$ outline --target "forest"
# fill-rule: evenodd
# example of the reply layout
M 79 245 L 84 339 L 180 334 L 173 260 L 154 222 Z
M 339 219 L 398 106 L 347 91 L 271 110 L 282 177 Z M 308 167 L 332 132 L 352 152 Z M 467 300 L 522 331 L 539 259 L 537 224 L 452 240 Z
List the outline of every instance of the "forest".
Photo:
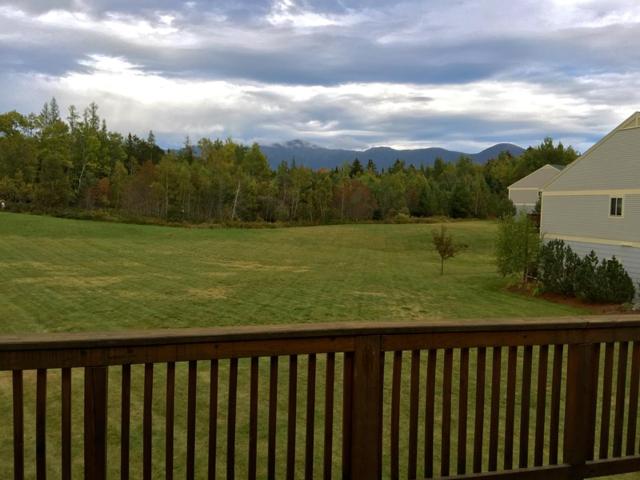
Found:
M 56 99 L 44 104 L 40 113 L 22 114 L 15 111 L 0 114 L 0 197 L 11 210 L 55 213 L 65 211 L 107 211 L 130 218 L 147 218 L 159 221 L 192 223 L 213 222 L 276 222 L 309 224 L 360 221 L 408 219 L 412 217 L 446 216 L 454 218 L 494 218 L 512 211 L 513 206 L 507 197 L 507 185 L 547 163 L 566 165 L 579 157 L 575 150 L 547 138 L 538 146 L 529 148 L 518 158 L 504 152 L 481 166 L 464 157 L 450 163 L 437 159 L 433 165 L 416 167 L 398 159 L 390 169 L 378 169 L 371 160 L 356 158 L 339 168 L 314 170 L 291 162 L 284 162 L 272 169 L 257 143 L 250 146 L 227 140 L 202 138 L 195 145 L 187 138 L 181 148 L 166 150 L 159 147 L 152 132 L 144 139 L 132 133 L 125 135 L 108 129 L 106 119 L 100 117 L 98 106 L 93 102 L 81 112 L 72 105 L 63 119 Z

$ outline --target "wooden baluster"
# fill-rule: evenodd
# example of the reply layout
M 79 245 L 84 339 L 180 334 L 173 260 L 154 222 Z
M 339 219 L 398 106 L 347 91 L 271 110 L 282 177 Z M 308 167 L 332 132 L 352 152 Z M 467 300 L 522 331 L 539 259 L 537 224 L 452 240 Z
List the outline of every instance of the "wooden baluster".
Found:
M 120 464 L 121 480 L 129 480 L 130 438 L 130 413 L 131 385 L 131 366 L 127 364 L 122 366 L 121 393 L 121 435 Z
M 102 480 L 106 479 L 107 463 L 107 412 L 108 372 L 107 367 L 85 367 L 84 402 L 84 448 L 85 480 Z
M 256 478 L 257 470 L 257 433 L 258 411 L 258 391 L 259 357 L 252 357 L 251 360 L 250 387 L 250 401 L 249 424 L 248 467 L 248 477 L 250 480 Z
M 352 472 L 349 478 L 377 480 L 381 478 L 382 452 L 382 390 L 384 367 L 384 355 L 381 349 L 381 337 L 376 335 L 370 335 L 355 338 L 353 385 L 353 394 L 352 417 L 353 426 L 352 437 Z
M 296 440 L 297 406 L 297 373 L 298 359 L 296 355 L 289 356 L 289 382 L 288 405 L 288 415 L 287 452 L 286 475 L 287 480 L 294 480 L 295 476 Z
M 640 342 L 634 340 L 632 352 L 632 359 L 630 379 L 629 407 L 628 418 L 626 454 L 626 455 L 630 456 L 635 454 L 636 450 L 635 446 L 637 425 L 638 403 L 638 395 L 640 376 Z
M 548 360 L 548 345 L 542 345 L 539 347 L 537 391 L 536 410 L 535 443 L 534 452 L 534 466 L 543 466 L 544 444 L 544 439 L 545 427 L 547 378 Z
M 390 448 L 391 480 L 399 480 L 399 432 L 400 410 L 401 370 L 402 372 L 402 351 L 395 351 L 393 358 L 392 391 L 390 425 Z
M 450 446 L 451 408 L 452 380 L 453 349 L 447 348 L 444 353 L 443 391 L 442 396 L 442 414 L 441 437 L 441 476 L 448 476 L 450 468 Z
M 589 423 L 589 427 L 587 431 L 586 461 L 594 460 L 595 454 L 596 420 L 596 417 L 598 401 L 597 395 L 599 374 L 600 374 L 600 353 L 601 347 L 599 342 L 595 344 L 591 345 L 590 360 L 593 365 L 591 372 L 590 384 L 593 389 L 593 393 L 591 396 L 591 401 L 589 413 L 589 418 L 592 419 Z
M 438 350 L 431 348 L 428 352 L 428 357 L 426 377 L 425 410 L 425 439 L 424 454 L 425 478 L 432 478 L 434 469 L 433 455 L 434 451 L 435 409 L 435 390 L 436 370 Z
M 316 378 L 316 354 L 308 354 L 307 389 L 306 420 L 305 463 L 305 479 L 309 480 L 313 480 L 314 448 L 315 416 L 315 400 Z
M 488 470 L 493 471 L 497 470 L 498 443 L 499 427 L 499 418 L 501 375 L 501 347 L 493 347 L 492 358 L 492 376 L 491 399 L 490 429 L 489 436 L 489 453 Z
M 143 480 L 152 480 L 152 435 L 153 399 L 153 377 L 154 363 L 146 363 L 144 371 L 144 383 L 143 406 Z
M 333 425 L 334 413 L 333 415 L 334 403 L 335 363 L 335 353 L 329 352 L 326 358 L 325 391 L 325 410 L 324 441 L 324 461 L 323 476 L 324 480 L 331 480 L 332 476 L 333 452 Z
M 597 360 L 598 356 L 595 345 L 583 344 L 573 344 L 568 346 L 567 383 L 565 408 L 564 445 L 564 456 L 563 463 L 570 464 L 573 470 L 569 478 L 584 479 L 584 468 L 589 455 L 589 449 L 593 450 L 591 431 L 595 429 L 595 416 L 593 410 L 593 405 L 597 389 L 596 377 L 593 372 L 598 370 Z
M 515 413 L 516 376 L 517 372 L 517 355 L 518 347 L 514 346 L 510 346 L 508 351 L 506 401 L 505 424 L 505 435 L 504 464 L 505 471 L 513 468 L 513 447 L 514 435 Z
M 408 472 L 408 477 L 414 480 L 417 476 L 417 454 L 418 432 L 419 387 L 420 363 L 420 350 L 413 350 L 411 357 L 410 386 L 410 410 L 409 433 Z
M 354 378 L 353 374 L 354 352 L 344 352 L 343 377 L 343 397 L 342 401 L 343 407 L 342 430 L 342 479 L 350 479 L 352 472 L 352 458 L 353 454 L 352 450 L 353 436 L 353 418 L 352 414 L 353 408 L 353 386 Z
M 560 408 L 562 377 L 563 357 L 563 345 L 559 344 L 554 346 L 553 370 L 552 377 L 551 408 L 550 416 L 549 463 L 552 465 L 558 465 L 559 430 Z
M 484 410 L 485 390 L 486 351 L 486 347 L 478 347 L 477 352 L 476 391 L 474 438 L 473 472 L 478 473 L 482 471 L 483 449 Z
M 36 399 L 36 478 L 39 480 L 46 480 L 46 408 L 47 386 L 47 369 L 37 369 L 37 376 Z
M 276 441 L 277 421 L 277 407 L 278 385 L 278 357 L 273 355 L 270 359 L 270 375 L 269 380 L 270 384 L 269 391 L 269 408 L 268 431 L 268 451 L 267 476 L 269 480 L 275 480 Z
M 613 457 L 620 457 L 622 454 L 623 428 L 625 400 L 626 396 L 626 380 L 628 356 L 628 342 L 620 342 L 618 359 L 617 372 L 616 400 L 614 422 L 614 432 Z
M 165 420 L 165 470 L 166 480 L 173 480 L 174 458 L 174 428 L 175 406 L 175 362 L 167 362 L 166 389 Z
M 61 380 L 61 425 L 61 476 L 63 480 L 71 480 L 71 390 L 71 368 L 63 368 Z
M 235 445 L 236 423 L 237 391 L 238 365 L 238 358 L 231 358 L 229 362 L 229 376 L 228 399 L 227 434 L 227 480 L 233 480 L 235 477 Z
M 210 361 L 210 380 L 209 403 L 209 429 L 208 434 L 209 438 L 208 453 L 208 467 L 207 471 L 209 480 L 214 480 L 216 476 L 216 469 L 217 457 L 216 453 L 217 445 L 217 428 L 218 406 L 218 388 L 219 366 L 217 358 Z
M 466 473 L 466 465 L 468 413 L 468 395 L 469 361 L 469 348 L 462 348 L 460 351 L 460 366 L 459 389 L 458 422 L 458 444 L 457 467 L 457 472 L 460 476 Z
M 599 459 L 608 459 L 610 424 L 610 419 L 613 373 L 613 363 L 614 343 L 606 343 L 605 354 L 603 377 L 602 402 L 600 436 Z
M 196 412 L 197 371 L 197 361 L 189 361 L 188 372 L 187 414 L 186 469 L 186 477 L 190 480 L 195 477 L 195 445 L 196 441 L 195 434 Z
M 524 355 L 523 359 L 521 401 L 520 424 L 520 431 L 519 468 L 526 468 L 528 465 L 529 443 L 530 398 L 532 367 L 532 346 L 529 345 L 524 347 Z
M 23 374 L 22 370 L 14 370 L 12 373 L 13 412 L 13 444 L 14 466 L 14 480 L 24 480 L 24 414 L 23 391 Z

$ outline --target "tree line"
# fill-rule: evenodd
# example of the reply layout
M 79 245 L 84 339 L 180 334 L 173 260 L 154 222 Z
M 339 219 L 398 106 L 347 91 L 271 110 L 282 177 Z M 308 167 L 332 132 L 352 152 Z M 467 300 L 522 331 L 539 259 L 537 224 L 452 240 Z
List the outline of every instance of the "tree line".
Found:
M 257 144 L 246 146 L 228 139 L 224 141 L 202 138 L 194 146 L 188 138 L 181 149 L 164 150 L 157 145 L 152 131 L 145 140 L 133 134 L 124 135 L 109 130 L 94 102 L 81 112 L 72 105 L 63 119 L 56 100 L 44 104 L 40 113 L 25 115 L 12 111 L 0 115 L 0 196 L 12 209 L 54 211 L 71 207 L 84 210 L 106 209 L 126 215 L 189 222 L 257 221 L 318 223 L 394 219 L 413 217 L 446 216 L 457 218 L 477 218 L 498 217 L 514 209 L 507 197 L 507 185 L 547 163 L 566 165 L 579 156 L 574 149 L 548 139 L 516 158 L 505 152 L 481 166 L 464 157 L 449 163 L 438 159 L 430 166 L 406 165 L 400 158 L 388 169 L 378 169 L 373 161 L 356 159 L 337 168 L 312 170 L 293 161 L 281 163 L 273 170 Z

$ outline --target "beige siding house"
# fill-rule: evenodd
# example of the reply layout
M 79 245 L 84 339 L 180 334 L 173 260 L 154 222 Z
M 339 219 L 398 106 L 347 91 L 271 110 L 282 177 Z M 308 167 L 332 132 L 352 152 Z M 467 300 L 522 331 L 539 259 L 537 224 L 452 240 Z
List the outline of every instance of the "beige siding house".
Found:
M 508 187 L 508 194 L 509 198 L 513 203 L 518 213 L 522 211 L 529 213 L 533 211 L 542 191 L 543 187 L 547 184 L 564 168 L 563 166 L 547 164 L 519 180 Z
M 587 254 L 593 249 L 600 258 L 609 258 L 614 256 L 622 262 L 637 286 L 640 281 L 640 112 L 636 112 L 555 177 L 543 190 L 542 199 L 541 232 L 545 239 L 562 239 L 581 255 Z

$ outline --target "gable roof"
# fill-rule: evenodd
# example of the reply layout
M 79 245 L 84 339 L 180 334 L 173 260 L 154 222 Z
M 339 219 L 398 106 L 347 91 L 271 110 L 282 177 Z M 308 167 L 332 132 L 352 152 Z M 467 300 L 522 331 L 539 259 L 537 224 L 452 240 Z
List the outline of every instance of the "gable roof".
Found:
M 546 164 L 528 175 L 520 179 L 509 186 L 508 189 L 516 189 L 523 188 L 525 189 L 538 188 L 542 189 L 547 183 L 557 176 L 560 171 L 564 168 L 564 166 L 551 164 Z
M 592 146 L 585 152 L 565 168 L 557 175 L 550 180 L 544 187 L 546 188 L 550 186 L 559 178 L 581 161 L 586 158 L 596 150 L 604 143 L 620 131 L 640 128 L 640 111 L 636 111 L 611 131 Z

